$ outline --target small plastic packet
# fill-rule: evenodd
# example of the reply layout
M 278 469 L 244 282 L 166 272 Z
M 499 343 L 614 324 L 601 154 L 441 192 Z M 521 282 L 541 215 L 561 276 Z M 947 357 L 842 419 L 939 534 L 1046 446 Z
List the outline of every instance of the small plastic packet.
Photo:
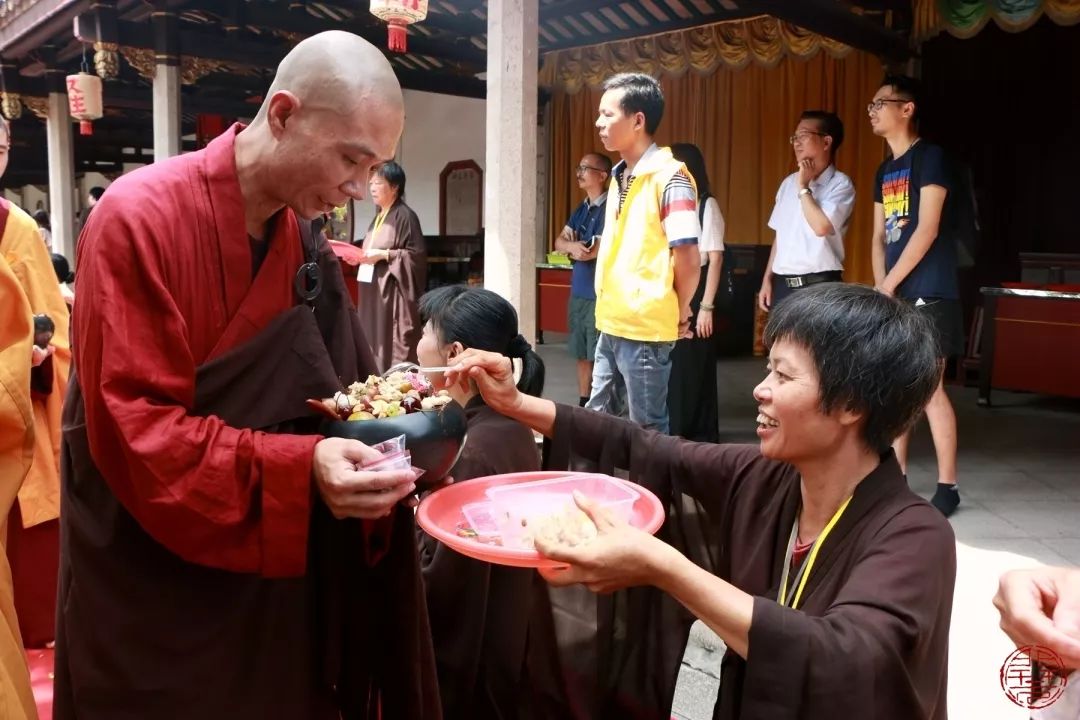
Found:
M 370 447 L 382 453 L 383 457 L 361 466 L 360 470 L 371 471 L 379 471 L 405 469 L 412 470 L 414 477 L 414 482 L 420 478 L 426 471 L 411 464 L 411 454 L 406 448 L 405 434 L 396 437 L 377 444 Z

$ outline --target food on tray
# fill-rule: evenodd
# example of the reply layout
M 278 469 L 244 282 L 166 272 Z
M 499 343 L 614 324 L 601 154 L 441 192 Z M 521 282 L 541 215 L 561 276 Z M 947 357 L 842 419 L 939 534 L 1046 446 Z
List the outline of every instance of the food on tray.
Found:
M 598 530 L 588 515 L 574 505 L 568 505 L 560 511 L 552 514 L 535 516 L 531 518 L 523 517 L 519 521 L 523 529 L 520 540 L 522 546 L 529 549 L 534 549 L 535 539 L 541 538 L 551 543 L 574 547 L 589 543 L 598 536 Z M 491 545 L 503 545 L 501 537 L 480 534 L 467 522 L 461 522 L 456 527 L 456 534 L 460 537 Z
M 344 420 L 371 420 L 388 418 L 411 413 L 438 409 L 450 402 L 451 398 L 446 390 L 435 391 L 430 381 L 422 374 L 415 372 L 395 372 L 384 378 L 373 374 L 363 382 L 354 383 L 347 388 L 347 392 L 338 392 L 333 397 L 314 402 L 322 404 L 320 412 Z
M 464 538 L 469 539 L 484 544 L 501 546 L 502 544 L 500 536 L 481 535 L 466 522 L 462 522 L 457 525 L 455 529 L 458 536 Z
M 571 504 L 554 514 L 539 516 L 532 519 L 522 518 L 521 523 L 524 529 L 522 543 L 532 548 L 536 539 L 542 539 L 548 543 L 572 547 L 584 545 L 598 538 L 598 528 L 584 511 Z

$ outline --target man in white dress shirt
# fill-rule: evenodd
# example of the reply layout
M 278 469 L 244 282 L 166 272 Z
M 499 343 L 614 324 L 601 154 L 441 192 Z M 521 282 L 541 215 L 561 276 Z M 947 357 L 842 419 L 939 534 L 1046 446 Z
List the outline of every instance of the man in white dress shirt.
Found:
M 759 294 L 759 304 L 766 313 L 786 297 L 801 288 L 821 282 L 842 281 L 844 253 L 843 240 L 855 202 L 855 190 L 848 176 L 836 169 L 834 159 L 844 137 L 843 124 L 834 113 L 817 110 L 809 110 L 802 113 L 794 133 L 790 139 L 799 169 L 784 179 L 777 193 L 775 205 L 768 224 L 776 233 Z

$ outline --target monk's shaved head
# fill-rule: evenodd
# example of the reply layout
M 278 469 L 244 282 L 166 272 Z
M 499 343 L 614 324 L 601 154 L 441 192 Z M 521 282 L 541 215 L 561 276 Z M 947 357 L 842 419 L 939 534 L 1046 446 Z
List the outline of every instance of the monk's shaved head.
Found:
M 266 210 L 258 214 L 267 216 L 283 204 L 290 207 L 301 217 L 310 219 L 364 197 L 372 166 L 393 159 L 404 127 L 404 102 L 401 89 L 389 62 L 375 46 L 358 36 L 342 31 L 326 31 L 303 40 L 281 61 L 265 99 L 252 124 L 237 137 L 237 166 L 242 184 L 253 197 L 262 196 Z
M 403 100 L 400 85 L 388 60 L 374 45 L 354 34 L 342 31 L 327 31 L 312 36 L 302 41 L 282 60 L 255 121 L 260 123 L 267 114 L 270 101 L 276 92 L 285 91 L 295 96 L 303 106 L 313 109 L 331 110 L 344 114 L 355 108 L 360 103 L 373 100 L 390 105 L 390 109 L 403 109 Z

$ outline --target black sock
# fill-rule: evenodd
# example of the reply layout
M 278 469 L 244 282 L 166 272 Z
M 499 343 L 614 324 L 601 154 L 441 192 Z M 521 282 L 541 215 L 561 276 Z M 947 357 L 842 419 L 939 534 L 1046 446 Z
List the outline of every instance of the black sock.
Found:
M 930 502 L 946 517 L 951 516 L 956 509 L 960 501 L 959 494 L 956 485 L 952 484 L 938 483 L 935 493 Z
M 579 406 L 581 407 L 585 407 L 590 397 L 586 396 L 579 396 Z

